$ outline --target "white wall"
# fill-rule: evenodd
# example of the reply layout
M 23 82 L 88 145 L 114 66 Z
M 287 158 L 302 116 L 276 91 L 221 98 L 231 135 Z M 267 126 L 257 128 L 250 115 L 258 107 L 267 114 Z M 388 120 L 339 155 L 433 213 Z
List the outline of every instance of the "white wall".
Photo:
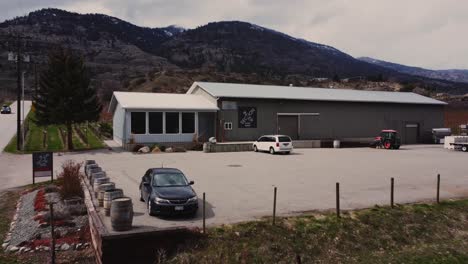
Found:
M 125 122 L 124 124 L 125 118 L 125 109 L 123 109 L 119 103 L 117 103 L 113 117 L 113 140 L 121 144 L 122 144 L 124 137 L 124 130 Z

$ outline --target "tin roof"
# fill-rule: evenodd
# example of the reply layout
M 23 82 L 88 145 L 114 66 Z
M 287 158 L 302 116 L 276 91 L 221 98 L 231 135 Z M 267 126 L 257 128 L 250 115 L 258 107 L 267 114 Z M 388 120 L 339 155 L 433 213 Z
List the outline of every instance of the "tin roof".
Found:
M 375 91 L 369 91 L 345 89 L 320 88 L 265 85 L 241 84 L 225 83 L 203 82 L 194 82 L 187 94 L 192 93 L 197 86 L 201 88 L 214 97 L 221 98 L 250 98 L 273 99 L 307 100 L 320 101 L 335 101 L 358 102 L 389 103 L 416 104 L 445 105 L 447 103 L 410 92 L 397 92 Z
M 109 107 L 109 112 L 113 112 L 117 102 L 123 107 L 121 108 L 130 109 L 155 110 L 182 110 L 205 111 L 217 111 L 218 109 L 215 103 L 211 102 L 202 96 L 198 95 L 184 94 L 156 93 L 128 92 L 114 92 Z

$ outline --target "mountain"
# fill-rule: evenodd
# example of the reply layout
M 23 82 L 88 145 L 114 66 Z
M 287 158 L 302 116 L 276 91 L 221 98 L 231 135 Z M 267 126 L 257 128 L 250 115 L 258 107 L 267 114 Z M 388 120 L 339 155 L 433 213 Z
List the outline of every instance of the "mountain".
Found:
M 390 69 L 403 73 L 413 75 L 425 77 L 435 79 L 439 79 L 451 81 L 456 82 L 461 82 L 468 83 L 468 70 L 459 69 L 437 70 L 424 69 L 424 68 L 408 66 L 385 61 L 372 58 L 368 57 L 360 57 L 359 60 Z
M 332 47 L 292 37 L 283 33 L 249 23 L 237 21 L 215 22 L 192 29 L 185 29 L 175 26 L 156 28 L 140 27 L 114 17 L 100 14 L 79 14 L 57 9 L 44 9 L 0 23 L 0 56 L 6 58 L 9 51 L 14 50 L 15 34 L 21 34 L 24 48 L 40 71 L 46 65 L 48 52 L 58 45 L 69 47 L 83 56 L 92 76 L 92 85 L 96 86 L 104 100 L 108 100 L 112 91 L 119 90 L 165 92 L 185 92 L 193 81 L 216 81 L 305 86 L 338 86 L 335 84 L 317 83 L 317 79 L 327 78 L 331 81 L 346 78 L 372 81 L 349 86 L 354 88 L 379 89 L 390 89 L 399 85 L 373 85 L 374 82 L 390 81 L 404 83 L 407 89 L 417 89 L 429 93 L 440 93 L 463 94 L 468 92 L 468 84 L 464 84 L 413 75 L 357 59 Z M 15 65 L 5 60 L 0 60 L 0 80 L 4 94 L 14 94 L 16 84 Z M 30 63 L 25 65 L 26 75 L 26 87 L 34 87 L 34 67 Z

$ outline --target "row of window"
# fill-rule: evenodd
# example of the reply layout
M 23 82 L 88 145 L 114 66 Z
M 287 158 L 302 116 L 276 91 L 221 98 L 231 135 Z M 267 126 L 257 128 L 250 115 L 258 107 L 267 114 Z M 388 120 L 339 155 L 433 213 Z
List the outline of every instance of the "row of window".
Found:
M 148 112 L 148 134 L 164 134 L 195 133 L 195 113 L 188 113 L 184 112 L 180 114 L 179 112 Z M 146 112 L 131 112 L 131 134 L 147 134 L 146 129 Z M 165 133 L 164 131 L 163 116 L 165 113 Z

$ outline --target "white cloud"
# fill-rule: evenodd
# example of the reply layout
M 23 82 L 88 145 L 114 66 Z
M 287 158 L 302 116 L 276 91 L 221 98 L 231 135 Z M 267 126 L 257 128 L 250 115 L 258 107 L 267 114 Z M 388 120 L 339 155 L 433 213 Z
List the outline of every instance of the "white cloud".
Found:
M 404 64 L 433 68 L 468 68 L 468 50 L 466 46 L 468 36 L 464 33 L 468 27 L 468 1 L 448 0 L 395 0 L 391 1 L 375 0 L 291 0 L 287 1 L 275 0 L 134 0 L 18 0 L 12 1 L 0 0 L 0 18 L 7 19 L 43 7 L 56 7 L 83 13 L 104 13 L 118 17 L 138 25 L 153 27 L 175 24 L 191 28 L 214 21 L 229 20 L 239 20 L 251 22 L 289 34 L 293 36 L 333 46 L 353 56 L 369 56 Z

